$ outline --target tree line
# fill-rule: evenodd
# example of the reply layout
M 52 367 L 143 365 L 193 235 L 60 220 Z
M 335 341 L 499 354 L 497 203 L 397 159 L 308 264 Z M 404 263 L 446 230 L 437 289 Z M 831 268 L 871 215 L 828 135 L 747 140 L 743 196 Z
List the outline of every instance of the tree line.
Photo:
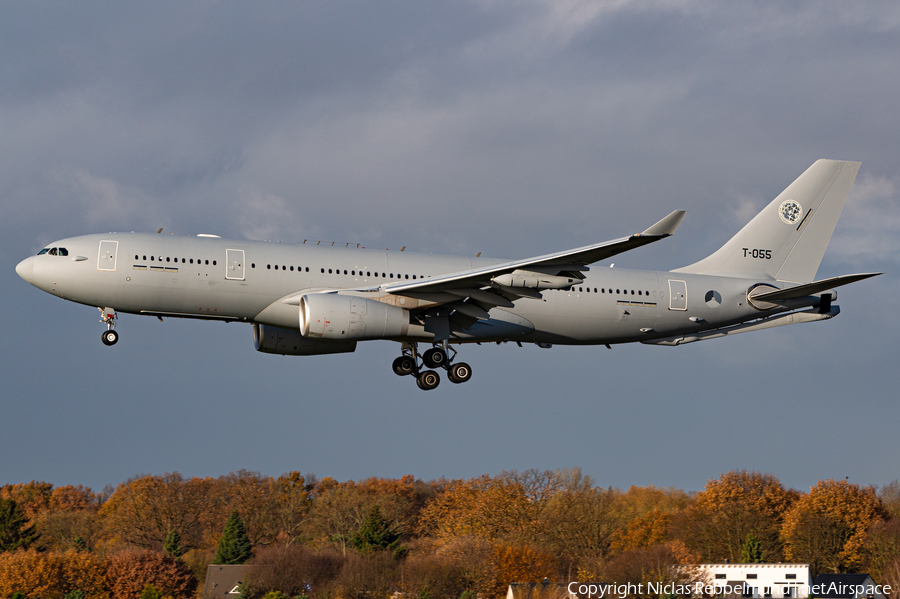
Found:
M 813 573 L 869 572 L 877 583 L 900 589 L 900 481 L 880 488 L 824 479 L 805 492 L 786 488 L 772 475 L 743 471 L 726 472 L 695 493 L 657 487 L 603 488 L 575 468 L 552 471 L 509 471 L 467 479 L 422 481 L 410 475 L 397 479 L 373 478 L 343 482 L 294 471 L 275 478 L 243 470 L 216 478 L 185 477 L 178 473 L 138 476 L 100 493 L 83 486 L 58 486 L 38 481 L 0 486 L 0 597 L 27 599 L 153 599 L 197 596 L 211 563 L 248 563 L 251 568 L 242 592 L 245 598 L 384 598 L 398 591 L 422 598 L 504 597 L 509 582 L 561 581 L 636 583 L 690 581 L 692 563 L 808 562 Z

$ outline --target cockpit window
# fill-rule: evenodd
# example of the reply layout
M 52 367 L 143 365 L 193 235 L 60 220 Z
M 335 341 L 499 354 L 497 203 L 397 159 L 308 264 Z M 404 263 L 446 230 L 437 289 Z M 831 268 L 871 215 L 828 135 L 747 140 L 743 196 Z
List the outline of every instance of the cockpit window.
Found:
M 40 251 L 37 255 L 44 255 L 44 254 L 56 256 L 68 256 L 68 250 L 62 247 L 58 248 L 54 247 L 55 248 L 45 248 Z

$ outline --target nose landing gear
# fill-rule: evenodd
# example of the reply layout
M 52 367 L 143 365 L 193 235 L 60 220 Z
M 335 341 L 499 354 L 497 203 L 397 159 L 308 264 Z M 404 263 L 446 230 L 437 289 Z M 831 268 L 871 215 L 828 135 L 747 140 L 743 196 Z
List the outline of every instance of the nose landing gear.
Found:
M 448 371 L 448 379 L 455 384 L 466 382 L 471 378 L 472 372 L 471 367 L 465 362 L 452 363 L 458 353 L 445 341 L 439 346 L 435 346 L 419 355 L 416 342 L 403 343 L 402 355 L 394 360 L 392 366 L 393 371 L 400 376 L 410 375 L 414 376 L 420 389 L 429 390 L 436 388 L 441 381 L 438 372 L 429 369 L 443 368 Z M 429 368 L 428 370 L 423 370 L 423 366 Z M 421 357 L 422 365 L 418 363 Z
M 101 339 L 104 345 L 109 346 L 115 345 L 117 343 L 119 336 L 115 329 L 115 321 L 117 317 L 115 311 L 111 308 L 98 308 L 101 313 L 101 318 L 100 322 L 107 325 L 107 330 L 102 333 Z

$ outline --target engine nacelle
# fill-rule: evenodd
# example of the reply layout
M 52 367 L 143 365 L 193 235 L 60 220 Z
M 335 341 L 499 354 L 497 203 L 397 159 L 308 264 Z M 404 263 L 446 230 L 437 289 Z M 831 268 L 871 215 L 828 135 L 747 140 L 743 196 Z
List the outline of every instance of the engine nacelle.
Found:
M 305 337 L 313 339 L 344 340 L 348 341 L 386 339 L 402 337 L 408 333 L 410 317 L 407 310 L 370 299 L 355 296 L 331 294 L 310 294 L 302 296 L 300 303 L 300 333 Z
M 493 277 L 492 281 L 500 285 L 513 288 L 527 288 L 539 290 L 546 289 L 565 289 L 575 284 L 580 280 L 570 276 L 565 276 L 551 275 L 538 272 L 521 270 L 516 270 L 509 274 L 500 275 Z
M 254 323 L 253 328 L 255 349 L 260 352 L 283 355 L 316 355 L 354 352 L 357 345 L 355 341 L 336 341 L 320 339 L 311 339 L 303 337 L 299 331 L 270 326 Z

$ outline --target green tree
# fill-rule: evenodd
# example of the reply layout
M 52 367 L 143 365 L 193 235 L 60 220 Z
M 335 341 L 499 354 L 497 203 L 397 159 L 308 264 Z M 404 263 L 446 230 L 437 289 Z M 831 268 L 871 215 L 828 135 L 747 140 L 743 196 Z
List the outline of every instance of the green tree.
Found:
M 36 541 L 40 535 L 35 529 L 34 525 L 26 527 L 27 521 L 25 515 L 14 500 L 8 499 L 0 499 L 0 552 L 13 550 L 28 547 Z
M 765 553 L 762 548 L 759 539 L 752 533 L 748 533 L 747 537 L 746 537 L 741 549 L 741 556 L 740 561 L 745 564 L 752 563 L 760 563 L 764 562 Z
M 396 528 L 392 527 L 382 514 L 377 504 L 372 509 L 362 524 L 351 538 L 351 545 L 361 552 L 366 553 L 378 550 L 389 550 L 397 552 L 400 548 L 399 542 L 401 537 L 401 533 Z
M 161 591 L 156 588 L 153 584 L 147 584 L 143 589 L 140 596 L 140 599 L 162 599 L 163 595 Z
M 184 548 L 181 545 L 181 535 L 174 529 L 168 532 L 164 541 L 164 553 L 176 559 L 180 558 L 185 552 Z
M 243 564 L 252 557 L 252 546 L 245 527 L 237 511 L 232 511 L 225 525 L 222 536 L 219 541 L 213 564 Z

